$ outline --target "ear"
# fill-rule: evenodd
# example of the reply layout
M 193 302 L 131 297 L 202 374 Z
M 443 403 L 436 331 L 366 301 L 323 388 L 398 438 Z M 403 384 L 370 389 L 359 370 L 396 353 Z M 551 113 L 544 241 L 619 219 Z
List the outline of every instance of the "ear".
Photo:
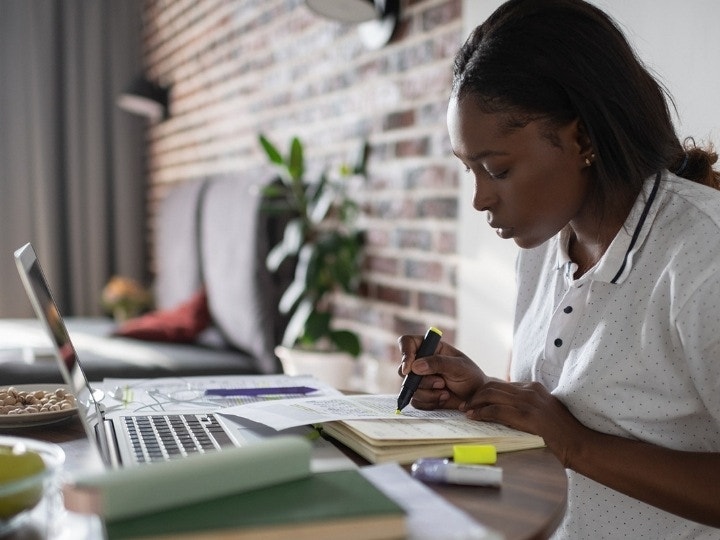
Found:
M 589 166 L 595 159 L 595 155 L 591 139 L 583 122 L 578 117 L 561 128 L 558 134 L 561 138 L 564 146 L 572 155 L 577 157 L 580 167 L 583 168 Z
M 578 117 L 572 122 L 575 126 L 575 146 L 581 158 L 584 160 L 588 158 L 595 159 L 595 151 L 592 146 L 592 141 L 585 125 Z

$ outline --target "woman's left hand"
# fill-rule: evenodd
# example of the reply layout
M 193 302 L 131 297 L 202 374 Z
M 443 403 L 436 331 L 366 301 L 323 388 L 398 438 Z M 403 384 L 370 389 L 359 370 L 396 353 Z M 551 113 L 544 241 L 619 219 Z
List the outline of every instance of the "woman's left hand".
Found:
M 523 431 L 541 436 L 545 441 L 546 445 L 558 458 L 566 466 L 568 445 L 573 440 L 575 435 L 581 436 L 581 431 L 588 429 L 581 424 L 557 398 L 550 394 L 544 386 L 538 382 L 518 383 L 491 381 L 483 386 L 466 402 L 462 408 L 470 419 L 496 422 Z

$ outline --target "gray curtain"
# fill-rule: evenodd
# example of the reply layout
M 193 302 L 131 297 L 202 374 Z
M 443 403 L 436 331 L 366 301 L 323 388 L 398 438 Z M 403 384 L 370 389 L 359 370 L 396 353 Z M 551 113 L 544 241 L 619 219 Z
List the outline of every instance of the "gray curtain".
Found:
M 34 245 L 62 311 L 69 315 L 94 315 L 100 313 L 100 291 L 110 275 L 121 274 L 145 281 L 145 217 L 146 183 L 143 153 L 145 120 L 116 108 L 115 99 L 141 70 L 141 0 L 0 0 L 0 245 L 0 317 L 31 316 L 31 310 L 15 268 L 12 251 L 29 241 Z

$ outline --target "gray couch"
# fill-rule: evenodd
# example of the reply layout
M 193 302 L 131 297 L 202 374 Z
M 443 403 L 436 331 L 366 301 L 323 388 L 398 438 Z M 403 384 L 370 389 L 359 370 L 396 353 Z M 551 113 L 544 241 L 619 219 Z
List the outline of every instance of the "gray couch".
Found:
M 66 322 L 80 359 L 92 380 L 101 380 L 106 377 L 142 377 L 276 373 L 282 371 L 274 351 L 287 321 L 276 310 L 280 295 L 291 278 L 291 268 L 276 275 L 267 271 L 264 261 L 268 250 L 278 240 L 284 227 L 281 217 L 261 211 L 262 199 L 259 183 L 251 184 L 236 176 L 229 175 L 188 181 L 172 188 L 160 205 L 153 237 L 156 273 L 154 288 L 156 309 L 172 309 L 187 300 L 204 285 L 212 324 L 191 343 L 155 342 L 112 336 L 116 324 L 108 318 L 68 318 Z M 49 349 L 49 343 L 36 320 L 0 320 L 0 385 L 61 382 L 61 377 Z

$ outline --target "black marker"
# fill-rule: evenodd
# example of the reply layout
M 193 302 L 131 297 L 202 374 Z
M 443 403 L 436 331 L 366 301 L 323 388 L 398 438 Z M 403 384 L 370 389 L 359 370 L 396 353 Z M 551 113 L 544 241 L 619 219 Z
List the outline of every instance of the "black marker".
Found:
M 403 381 L 397 401 L 397 407 L 396 414 L 399 414 L 410 402 L 413 395 L 417 389 L 422 378 L 422 376 L 410 371 Z M 442 333 L 440 330 L 434 327 L 430 327 L 425 335 L 423 340 L 416 353 L 416 358 L 426 357 L 432 355 L 435 351 L 441 339 Z

